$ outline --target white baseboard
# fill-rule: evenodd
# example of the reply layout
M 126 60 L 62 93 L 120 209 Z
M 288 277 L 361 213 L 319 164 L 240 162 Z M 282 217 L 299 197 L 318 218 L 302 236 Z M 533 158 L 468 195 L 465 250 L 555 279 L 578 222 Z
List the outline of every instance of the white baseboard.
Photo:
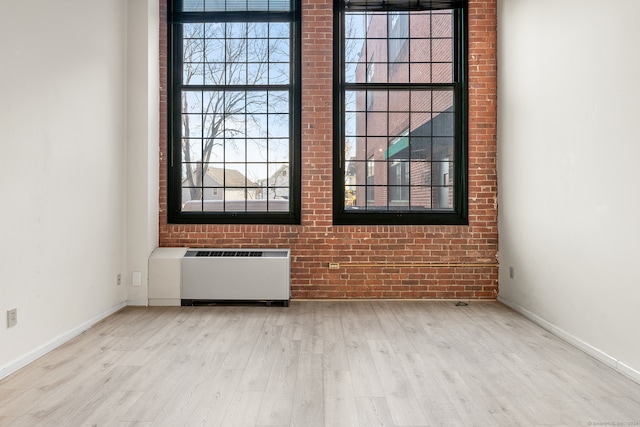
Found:
M 513 309 L 534 323 L 591 356 L 640 384 L 640 372 L 586 342 L 580 339 L 551 323 L 541 317 L 521 306 L 499 295 L 498 301 Z
M 148 303 L 150 307 L 155 306 L 181 306 L 181 299 L 177 298 L 149 298 L 149 299 Z
M 145 299 L 143 300 L 128 300 L 127 302 L 127 306 L 140 306 L 147 307 L 149 306 L 148 302 L 149 301 Z
M 47 343 L 24 355 L 4 366 L 0 367 L 0 380 L 6 377 L 29 364 L 65 343 L 91 328 L 92 326 L 125 307 L 126 303 L 122 302 L 103 313 L 87 321 L 67 332 L 55 338 Z

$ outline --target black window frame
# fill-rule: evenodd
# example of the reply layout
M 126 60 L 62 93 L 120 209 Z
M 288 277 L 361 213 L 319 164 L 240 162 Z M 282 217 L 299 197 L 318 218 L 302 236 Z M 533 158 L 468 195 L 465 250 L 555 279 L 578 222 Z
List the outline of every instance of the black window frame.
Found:
M 334 0 L 334 119 L 333 194 L 333 222 L 337 225 L 468 225 L 468 29 L 468 0 L 399 0 L 395 3 L 382 0 Z M 345 198 L 347 192 L 345 178 L 349 159 L 345 159 L 345 95 L 347 90 L 378 89 L 410 89 L 418 86 L 426 90 L 433 89 L 452 88 L 455 108 L 454 123 L 454 154 L 455 162 L 453 208 L 449 210 L 418 210 L 394 209 L 390 206 L 385 209 L 347 209 Z M 411 83 L 346 83 L 345 41 L 345 17 L 347 12 L 382 11 L 443 10 L 453 10 L 453 83 L 431 83 L 415 85 Z
M 169 224 L 300 224 L 301 220 L 301 46 L 301 0 L 291 0 L 291 11 L 183 11 L 183 0 L 168 0 L 168 44 L 167 93 L 168 135 L 167 158 L 167 219 Z M 200 23 L 201 22 L 286 22 L 291 24 L 290 45 L 290 84 L 289 117 L 289 210 L 285 211 L 226 211 L 222 212 L 202 211 L 182 211 L 182 148 L 181 101 L 183 62 L 182 63 L 183 47 L 182 23 Z M 258 86 L 247 85 L 238 87 L 239 90 L 250 90 Z M 207 84 L 201 85 L 204 91 Z M 261 3 L 267 4 L 266 0 Z

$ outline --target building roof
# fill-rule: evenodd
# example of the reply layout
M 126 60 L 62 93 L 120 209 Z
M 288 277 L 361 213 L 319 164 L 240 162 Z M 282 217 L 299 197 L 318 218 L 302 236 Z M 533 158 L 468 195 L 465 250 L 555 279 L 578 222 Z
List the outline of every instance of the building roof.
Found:
M 221 168 L 209 167 L 207 170 L 207 174 L 219 184 L 228 187 L 242 187 L 249 186 L 247 187 L 255 186 L 255 184 L 238 171 L 233 169 L 225 169 Z
M 217 185 L 229 187 L 252 187 L 257 185 L 249 179 L 248 179 L 239 171 L 232 169 L 228 169 L 209 167 L 207 170 L 207 175 L 214 180 Z M 185 177 L 183 183 L 187 182 Z M 225 179 L 225 171 L 226 173 L 226 182 Z

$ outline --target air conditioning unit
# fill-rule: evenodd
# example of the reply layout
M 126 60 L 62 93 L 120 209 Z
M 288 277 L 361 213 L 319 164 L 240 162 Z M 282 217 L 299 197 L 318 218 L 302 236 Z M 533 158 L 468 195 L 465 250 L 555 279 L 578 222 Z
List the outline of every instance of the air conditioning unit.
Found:
M 290 296 L 290 249 L 188 249 L 182 259 L 181 300 L 182 305 L 192 305 L 201 303 L 224 302 L 244 302 L 249 301 L 270 303 L 279 303 L 288 307 Z

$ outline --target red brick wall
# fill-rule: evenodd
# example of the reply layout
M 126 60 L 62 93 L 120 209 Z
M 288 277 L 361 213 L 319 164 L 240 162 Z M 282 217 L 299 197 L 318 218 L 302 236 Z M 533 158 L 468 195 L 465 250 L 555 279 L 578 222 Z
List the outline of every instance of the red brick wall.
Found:
M 469 226 L 333 226 L 332 221 L 332 0 L 303 0 L 302 103 L 302 225 L 187 225 L 167 224 L 166 197 L 167 110 L 166 85 L 166 0 L 161 0 L 161 50 L 160 197 L 159 229 L 161 246 L 210 247 L 277 247 L 290 248 L 292 253 L 291 285 L 293 298 L 472 298 L 491 299 L 497 296 L 497 184 L 496 161 L 496 0 L 470 0 L 469 23 Z M 327 268 L 330 262 L 341 263 L 337 270 Z

